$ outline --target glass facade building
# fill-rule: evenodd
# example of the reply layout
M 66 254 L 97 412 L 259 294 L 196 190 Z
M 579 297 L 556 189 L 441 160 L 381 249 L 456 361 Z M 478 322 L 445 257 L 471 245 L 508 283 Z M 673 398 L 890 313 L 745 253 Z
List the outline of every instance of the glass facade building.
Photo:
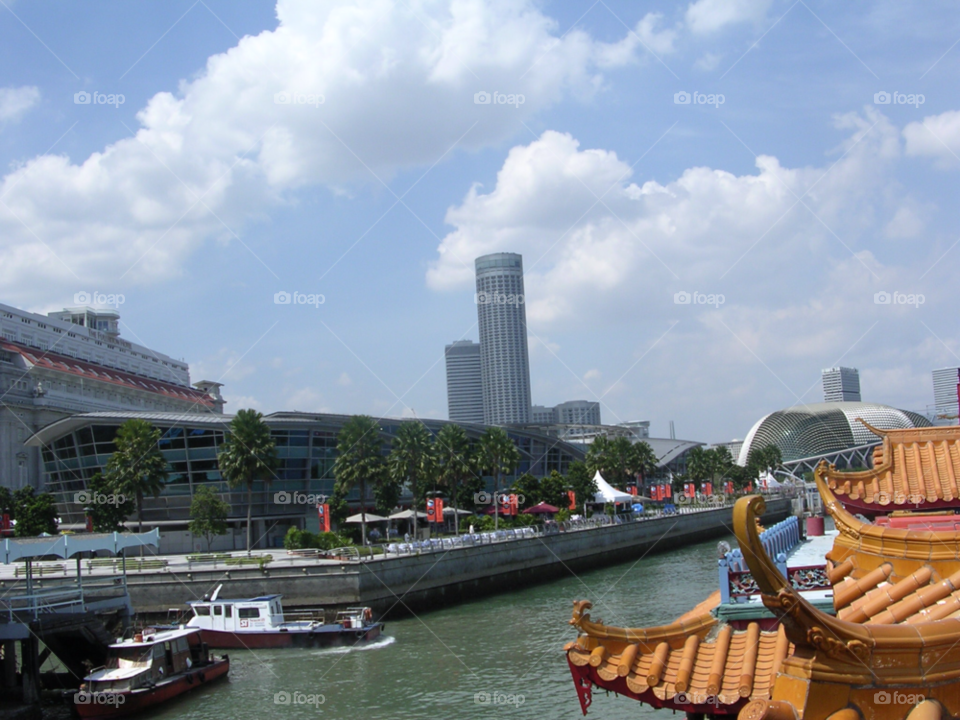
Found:
M 232 506 L 230 518 L 246 518 L 246 487 L 231 490 L 221 476 L 216 459 L 232 416 L 190 415 L 171 413 L 131 413 L 107 412 L 75 415 L 47 426 L 27 441 L 41 448 L 46 490 L 54 494 L 63 524 L 83 525 L 85 508 L 76 501 L 76 494 L 86 490 L 91 477 L 104 469 L 114 450 L 113 439 L 120 424 L 133 416 L 149 421 L 162 432 L 160 448 L 168 463 L 168 480 L 159 498 L 145 498 L 144 521 L 156 525 L 185 525 L 189 520 L 189 507 L 194 490 L 203 484 L 224 495 Z M 270 484 L 255 483 L 253 516 L 261 521 L 278 521 L 283 531 L 298 518 L 315 515 L 315 503 L 298 503 L 300 497 L 332 494 L 334 485 L 333 465 L 337 454 L 337 433 L 350 416 L 283 412 L 264 416 L 277 448 L 280 464 Z M 520 451 L 522 460 L 516 475 L 528 472 L 540 477 L 556 470 L 565 474 L 571 461 L 583 459 L 584 449 L 534 431 L 510 428 L 506 429 Z M 403 422 L 421 422 L 435 435 L 447 421 L 384 419 L 380 421 L 383 452 L 388 454 L 392 438 Z M 486 427 L 464 424 L 469 438 L 478 439 Z M 285 491 L 292 501 L 277 502 L 276 495 Z

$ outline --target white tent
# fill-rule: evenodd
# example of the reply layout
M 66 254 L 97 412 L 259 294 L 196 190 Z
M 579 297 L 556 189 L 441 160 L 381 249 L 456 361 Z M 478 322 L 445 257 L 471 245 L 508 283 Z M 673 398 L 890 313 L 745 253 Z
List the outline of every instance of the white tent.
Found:
M 594 502 L 599 503 L 632 503 L 636 500 L 634 496 L 616 489 L 604 480 L 599 471 L 597 471 L 594 477 L 598 490 L 594 498 Z
M 408 520 L 413 518 L 414 512 L 410 509 L 405 510 L 394 513 L 389 516 L 389 519 L 397 519 Z M 424 519 L 428 517 L 427 513 L 419 512 L 419 510 L 416 514 L 419 519 Z

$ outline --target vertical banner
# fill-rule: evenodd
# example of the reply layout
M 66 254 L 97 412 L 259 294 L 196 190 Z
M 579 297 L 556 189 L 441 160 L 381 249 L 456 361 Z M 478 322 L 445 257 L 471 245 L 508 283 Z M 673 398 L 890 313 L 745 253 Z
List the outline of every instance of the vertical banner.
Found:
M 634 485 L 630 485 L 632 486 L 628 486 L 628 490 L 631 495 L 633 496 L 637 496 L 638 494 L 637 487 Z
M 435 515 L 437 519 L 435 522 L 442 523 L 444 519 L 443 516 L 444 504 L 442 498 L 435 498 Z
M 566 492 L 569 501 L 568 508 L 570 511 L 574 511 L 577 509 L 576 502 L 576 497 L 574 491 L 570 490 Z
M 319 523 L 320 527 L 320 532 L 330 532 L 329 504 L 318 504 L 317 506 Z
M 516 517 L 519 513 L 519 509 L 518 496 L 514 493 L 510 493 L 508 502 L 509 510 L 509 515 Z
M 712 483 L 708 482 L 704 484 L 704 492 L 708 497 L 713 495 L 713 488 Z
M 93 532 L 93 519 L 91 515 L 87 514 L 85 517 L 85 528 L 87 532 Z M 5 521 L 8 516 L 4 516 Z
M 665 497 L 668 499 L 672 499 L 672 485 L 668 483 L 664 485 L 665 493 Z

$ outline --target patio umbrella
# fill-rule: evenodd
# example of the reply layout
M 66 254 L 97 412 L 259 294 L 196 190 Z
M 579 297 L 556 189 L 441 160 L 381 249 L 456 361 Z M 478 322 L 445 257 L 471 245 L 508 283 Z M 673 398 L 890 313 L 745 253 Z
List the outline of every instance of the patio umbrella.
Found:
M 365 521 L 368 523 L 385 521 L 388 519 L 381 516 L 370 513 L 365 513 Z M 345 523 L 354 524 L 358 524 L 362 523 L 361 514 L 359 513 L 348 517 L 345 521 Z
M 555 514 L 559 512 L 558 508 L 544 502 L 542 502 L 534 506 L 523 511 L 525 514 Z
M 412 519 L 413 515 L 413 510 L 408 509 L 390 515 L 388 519 L 394 519 L 407 520 Z M 417 511 L 417 517 L 423 519 L 429 516 L 425 513 Z

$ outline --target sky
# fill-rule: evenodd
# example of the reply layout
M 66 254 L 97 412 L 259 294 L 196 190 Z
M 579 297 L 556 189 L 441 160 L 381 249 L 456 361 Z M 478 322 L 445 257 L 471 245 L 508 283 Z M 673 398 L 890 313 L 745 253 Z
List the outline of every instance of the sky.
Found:
M 774 410 L 821 400 L 820 370 L 839 365 L 859 368 L 864 399 L 922 412 L 934 402 L 930 369 L 960 364 L 956 321 L 960 152 L 960 17 L 948 2 L 764 0 L 526 2 L 521 0 L 414 0 L 233 2 L 213 0 L 86 4 L 0 0 L 0 302 L 41 313 L 72 305 L 82 292 L 121 295 L 121 336 L 190 363 L 192 378 L 223 382 L 228 412 L 244 408 L 446 418 L 444 344 L 478 337 L 472 260 L 485 252 L 509 251 L 523 254 L 533 402 L 544 406 L 575 399 L 598 400 L 604 423 L 649 419 L 653 436 L 666 437 L 671 419 L 680 438 L 712 442 L 743 438 L 756 420 Z

